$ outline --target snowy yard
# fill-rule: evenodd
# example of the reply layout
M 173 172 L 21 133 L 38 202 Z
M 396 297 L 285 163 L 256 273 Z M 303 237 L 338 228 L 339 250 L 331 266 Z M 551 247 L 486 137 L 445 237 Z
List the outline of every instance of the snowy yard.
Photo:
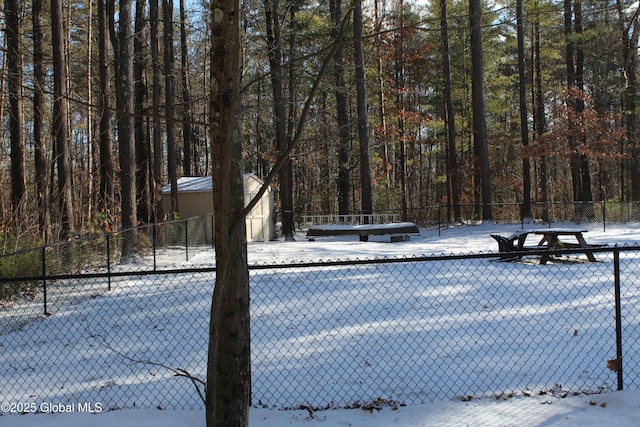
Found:
M 252 425 L 365 425 L 369 426 L 492 425 L 593 425 L 620 420 L 616 425 L 637 425 L 640 396 L 636 391 L 615 392 L 615 373 L 606 369 L 606 360 L 615 357 L 612 260 L 610 254 L 596 254 L 597 264 L 574 259 L 542 266 L 533 261 L 511 263 L 486 259 L 338 266 L 319 269 L 254 270 L 252 274 L 253 396 Z M 213 283 L 211 274 L 156 276 L 133 277 L 115 284 L 113 290 L 27 325 L 20 330 L 0 336 L 0 402 L 36 404 L 100 404 L 100 415 L 74 413 L 0 417 L 1 426 L 40 425 L 126 424 L 135 421 L 137 425 L 204 425 L 202 410 L 184 410 L 200 404 L 190 381 L 173 376 L 177 367 L 203 378 L 208 311 Z M 359 242 L 357 237 L 326 238 L 310 241 L 253 243 L 248 246 L 250 264 L 286 264 L 294 262 L 382 258 L 496 252 L 497 246 L 490 233 L 511 234 L 518 226 L 484 225 L 425 231 L 410 241 L 392 244 L 381 241 Z M 623 254 L 623 298 L 626 324 L 638 325 L 640 281 L 634 272 L 640 253 Z M 585 236 L 589 243 L 624 244 L 640 242 L 640 227 L 594 225 Z M 212 265 L 213 254 L 201 250 L 186 263 L 178 251 L 158 254 L 158 266 Z M 637 330 L 628 327 L 625 338 L 628 370 L 637 372 L 634 352 Z M 328 406 L 336 408 L 377 403 L 382 410 L 317 409 Z M 305 405 L 313 410 L 276 411 Z M 469 394 L 484 398 L 464 401 Z M 638 382 L 624 388 L 637 391 Z M 136 409 L 160 407 L 171 411 Z

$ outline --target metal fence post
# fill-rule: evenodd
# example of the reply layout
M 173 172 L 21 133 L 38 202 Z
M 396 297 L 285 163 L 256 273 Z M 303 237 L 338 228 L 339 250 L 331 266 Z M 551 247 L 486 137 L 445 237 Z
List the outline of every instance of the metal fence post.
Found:
M 188 219 L 184 221 L 185 227 L 185 240 L 186 258 L 187 263 L 189 260 L 188 238 L 188 231 L 189 221 Z
M 152 237 L 153 241 L 152 245 L 153 259 L 153 270 L 156 271 L 157 267 L 156 259 L 156 255 L 157 235 L 157 225 L 155 222 L 152 226 Z
M 111 273 L 110 266 L 111 262 L 110 257 L 110 234 L 106 233 L 106 242 L 107 262 L 107 269 L 108 287 L 108 291 L 111 291 Z
M 43 303 L 44 315 L 46 316 L 48 312 L 48 308 L 47 287 L 46 264 L 46 246 L 42 246 L 42 252 L 41 256 L 42 260 L 42 269 L 43 291 Z
M 617 382 L 618 380 L 617 390 L 623 390 L 623 372 L 622 349 L 622 331 L 620 289 L 620 269 L 619 256 L 620 252 L 616 244 L 614 251 L 614 279 L 615 299 L 616 345 L 617 370 Z

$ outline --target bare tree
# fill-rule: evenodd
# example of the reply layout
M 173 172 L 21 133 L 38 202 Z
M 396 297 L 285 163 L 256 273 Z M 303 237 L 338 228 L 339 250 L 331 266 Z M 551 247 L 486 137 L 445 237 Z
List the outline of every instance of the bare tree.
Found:
M 516 0 L 516 7 L 517 34 L 518 56 L 519 94 L 520 127 L 521 125 L 521 142 L 524 147 L 529 146 L 528 121 L 527 107 L 526 86 L 525 63 L 524 30 L 524 13 L 523 0 Z M 531 185 L 530 162 L 529 158 L 525 156 L 522 161 L 523 163 L 523 205 L 522 214 L 523 218 L 532 218 L 531 199 Z
M 564 13 L 565 56 L 566 66 L 567 86 L 570 91 L 576 87 L 575 63 L 575 50 L 573 32 L 572 16 L 573 0 L 563 0 Z M 573 197 L 574 201 L 580 200 L 580 170 L 579 159 L 576 148 L 576 138 L 571 131 L 568 137 L 568 142 L 572 152 L 569 157 L 570 171 L 572 179 Z M 575 111 L 577 100 L 573 97 L 568 98 L 571 109 Z
M 247 263 L 247 248 L 244 218 L 241 214 L 244 206 L 242 171 L 242 144 L 238 132 L 238 118 L 241 68 L 240 23 L 241 8 L 239 0 L 212 0 L 211 5 L 211 34 L 210 131 L 213 163 L 216 269 L 216 280 L 210 315 L 206 404 L 206 421 L 208 427 L 221 426 L 248 426 L 248 416 L 251 396 L 249 306 L 249 279 Z
M 183 121 L 182 126 L 183 156 L 184 154 L 183 165 L 183 172 L 185 176 L 191 176 L 193 159 L 191 123 L 192 119 L 192 106 L 189 82 L 189 69 L 188 52 L 187 29 L 187 18 L 185 0 L 180 0 L 180 35 L 181 57 L 181 70 L 182 108 L 182 117 Z
M 534 120 L 535 137 L 537 142 L 540 142 L 547 129 L 542 81 L 541 37 L 540 20 L 540 15 L 536 13 L 534 24 L 534 75 L 535 73 L 533 96 L 535 113 Z M 538 162 L 538 177 L 539 195 L 537 198 L 539 202 L 546 204 L 548 197 L 547 168 L 547 162 L 546 155 L 542 154 Z M 545 209 L 542 215 L 542 220 L 546 221 L 550 218 L 546 209 Z M 537 1 L 535 6 L 537 9 Z
M 165 113 L 168 175 L 171 188 L 171 214 L 179 213 L 177 179 L 177 155 L 175 136 L 175 125 L 174 121 L 175 107 L 174 95 L 175 87 L 174 69 L 173 28 L 173 0 L 163 0 L 164 69 L 165 79 Z
M 289 139 L 287 135 L 286 124 L 287 116 L 283 85 L 282 58 L 282 43 L 281 24 L 278 12 L 279 0 L 266 0 L 265 5 L 266 27 L 271 80 L 273 95 L 276 147 L 280 155 L 288 150 Z M 279 192 L 282 215 L 282 232 L 286 240 L 294 240 L 293 194 L 293 174 L 291 161 L 289 159 L 279 173 Z
M 100 184 L 98 202 L 98 209 L 107 216 L 111 216 L 113 207 L 114 189 L 113 185 L 114 177 L 114 173 L 112 153 L 112 115 L 110 103 L 111 84 L 110 80 L 111 76 L 109 64 L 109 20 L 107 14 L 107 5 L 102 1 L 98 1 L 98 23 L 99 85 L 99 165 Z
M 160 114 L 161 94 L 160 73 L 159 44 L 158 33 L 159 9 L 158 0 L 149 0 L 150 28 L 150 44 L 152 67 L 152 119 L 153 175 L 154 185 L 153 194 L 154 216 L 155 222 L 162 221 L 164 214 L 161 199 L 163 162 L 163 156 L 161 120 Z
M 39 219 L 39 231 L 46 244 L 48 240 L 49 228 L 49 214 L 47 183 L 47 175 L 48 171 L 45 142 L 45 112 L 44 107 L 45 97 L 45 76 L 44 55 L 43 51 L 44 43 L 42 7 L 42 0 L 33 0 L 32 7 L 33 42 L 34 86 L 33 101 L 34 111 L 33 123 L 34 157 L 36 189 L 36 195 Z
M 95 200 L 93 196 L 94 182 L 94 137 L 93 133 L 94 119 L 92 110 L 94 102 L 93 97 L 93 86 L 92 82 L 93 76 L 93 18 L 93 0 L 88 0 L 88 10 L 87 15 L 91 18 L 86 21 L 87 40 L 86 38 L 87 58 L 86 91 L 87 91 L 86 122 L 87 134 L 86 155 L 87 162 L 86 165 L 87 174 L 86 181 L 86 216 L 87 222 L 91 220 L 93 216 L 94 202 Z
M 461 200 L 460 192 L 461 192 L 457 158 L 456 143 L 455 116 L 452 85 L 450 61 L 449 35 L 448 30 L 447 0 L 440 0 L 441 25 L 442 57 L 443 64 L 445 110 L 447 133 L 447 175 L 449 183 L 449 194 L 452 196 L 448 206 L 453 205 L 453 217 L 455 221 L 462 221 L 460 204 Z
M 584 92 L 585 88 L 584 81 L 584 73 L 585 57 L 584 44 L 581 38 L 583 33 L 582 0 L 575 0 L 575 5 L 574 12 L 575 18 L 574 27 L 577 40 L 576 47 L 576 86 L 580 92 Z M 588 157 L 585 153 L 581 152 L 578 157 L 580 176 L 579 200 L 583 202 L 589 202 L 593 200 L 591 185 L 591 178 L 590 165 Z M 585 109 L 585 100 L 581 98 L 576 101 L 576 113 L 583 113 Z M 586 134 L 579 143 L 586 145 Z
M 371 214 L 373 211 L 373 200 L 371 170 L 369 150 L 369 143 L 365 76 L 365 65 L 362 38 L 362 0 L 355 0 L 354 5 L 353 27 L 354 35 L 355 75 L 356 80 L 357 102 L 358 128 L 360 163 L 361 207 L 363 214 Z
M 147 90 L 147 83 L 145 77 L 145 71 L 147 67 L 147 38 L 148 32 L 146 10 L 146 0 L 136 0 L 134 42 L 134 61 L 133 65 L 134 81 L 134 131 L 136 162 L 137 218 L 144 223 L 148 223 L 152 217 L 150 186 L 150 147 L 146 114 Z
M 119 5 L 118 40 L 117 50 L 116 87 L 119 158 L 121 171 L 120 176 L 121 192 L 122 228 L 126 230 L 137 226 L 135 170 L 136 166 L 135 156 L 134 123 L 133 52 L 132 17 L 132 7 L 131 0 L 120 0 Z M 132 246 L 123 245 L 123 255 L 128 256 Z
M 250 379 L 249 285 L 245 223 L 244 219 L 265 193 L 276 175 L 289 160 L 292 152 L 301 140 L 302 130 L 321 81 L 340 40 L 334 44 L 324 59 L 301 112 L 292 143 L 279 157 L 259 190 L 248 204 L 244 206 L 242 180 L 242 149 L 238 123 L 240 67 L 240 5 L 238 0 L 212 0 L 211 5 L 211 14 L 213 18 L 211 25 L 212 44 L 211 55 L 210 129 L 213 163 L 213 171 L 216 261 L 216 281 L 212 302 L 209 336 L 206 405 L 206 416 L 207 426 L 247 426 L 250 401 Z M 341 35 L 350 16 L 346 13 L 341 26 Z
M 24 167 L 24 131 L 23 102 L 23 65 L 21 47 L 21 3 L 16 0 L 6 0 L 4 5 L 5 19 L 5 31 L 7 50 L 6 57 L 7 75 L 7 86 L 9 97 L 11 156 L 11 196 L 13 215 L 16 219 L 20 216 L 26 185 Z
M 57 155 L 58 189 L 58 200 L 61 216 L 61 222 L 60 239 L 70 239 L 74 232 L 72 197 L 70 174 L 69 134 L 67 120 L 67 94 L 66 85 L 67 77 L 65 63 L 65 51 L 63 17 L 62 5 L 60 0 L 51 0 L 51 16 L 54 87 L 53 122 L 53 128 Z
M 347 108 L 347 91 L 344 79 L 344 66 L 342 45 L 340 44 L 334 53 L 333 64 L 337 117 L 338 121 L 338 180 L 337 184 L 338 200 L 338 213 L 341 215 L 349 215 L 350 183 L 349 149 L 350 143 L 349 120 Z M 329 4 L 332 23 L 332 27 L 331 36 L 333 41 L 338 40 L 342 35 L 338 32 L 341 30 L 342 8 L 342 4 L 341 0 L 330 0 Z
M 625 22 L 625 14 L 621 0 L 616 0 L 617 9 L 619 20 L 619 28 L 621 33 L 623 44 L 623 55 L 624 74 L 626 82 L 624 97 L 625 123 L 627 140 L 632 154 L 631 159 L 631 197 L 632 201 L 640 201 L 640 150 L 637 138 L 636 114 L 637 94 L 638 41 L 640 33 L 640 25 L 638 19 L 640 15 L 640 5 L 637 6 L 627 25 Z M 624 174 L 620 174 L 622 175 L 621 181 L 624 189 Z M 622 190 L 623 198 L 625 192 Z
M 482 199 L 482 220 L 492 221 L 491 191 L 488 146 L 485 106 L 484 99 L 485 95 L 484 88 L 484 75 L 483 52 L 481 24 L 482 12 L 480 0 L 469 0 L 469 12 L 471 35 L 472 87 L 473 127 L 474 144 L 478 159 L 480 171 L 481 201 Z

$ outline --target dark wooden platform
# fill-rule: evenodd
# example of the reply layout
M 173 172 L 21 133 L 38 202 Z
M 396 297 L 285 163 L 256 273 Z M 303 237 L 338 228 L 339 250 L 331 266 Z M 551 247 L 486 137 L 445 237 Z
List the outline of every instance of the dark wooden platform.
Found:
M 399 223 L 376 224 L 348 225 L 336 224 L 311 226 L 307 232 L 307 238 L 321 237 L 358 235 L 362 241 L 366 241 L 369 235 L 391 235 L 391 242 L 409 240 L 409 234 L 419 234 L 419 230 L 415 224 L 410 222 L 403 222 Z M 401 239 L 395 236 L 403 236 Z

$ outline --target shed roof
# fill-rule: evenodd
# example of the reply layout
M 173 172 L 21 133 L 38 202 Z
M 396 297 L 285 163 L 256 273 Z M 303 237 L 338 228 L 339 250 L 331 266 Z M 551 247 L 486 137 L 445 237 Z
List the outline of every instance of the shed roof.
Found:
M 191 192 L 207 192 L 212 191 L 212 177 L 182 177 L 177 180 L 178 189 L 178 193 Z M 243 180 L 254 179 L 260 182 L 264 182 L 259 177 L 254 174 L 249 173 L 243 175 Z M 162 187 L 162 194 L 171 194 L 171 184 Z

